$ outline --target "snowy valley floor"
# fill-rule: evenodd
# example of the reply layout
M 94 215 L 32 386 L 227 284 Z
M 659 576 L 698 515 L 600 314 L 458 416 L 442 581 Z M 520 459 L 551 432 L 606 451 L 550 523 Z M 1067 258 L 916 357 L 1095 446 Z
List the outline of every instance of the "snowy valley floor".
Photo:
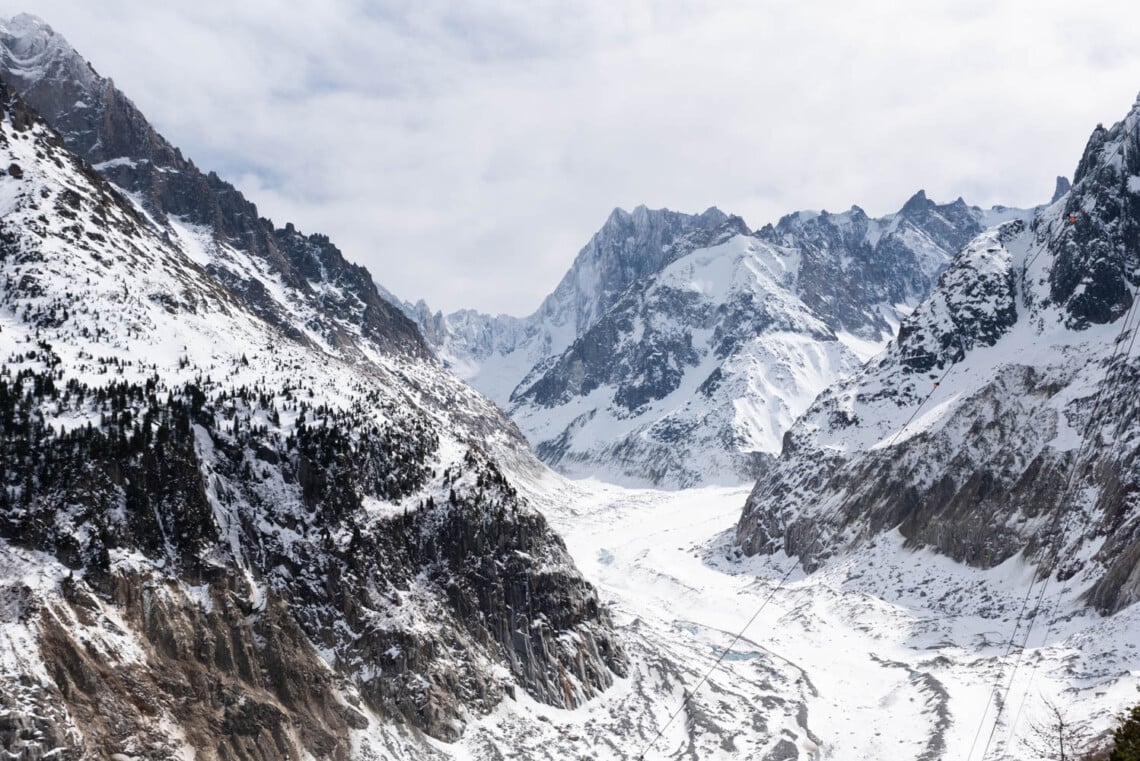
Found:
M 1018 558 L 988 572 L 974 571 L 928 552 L 905 550 L 897 535 L 805 578 L 797 568 L 786 585 L 773 592 L 788 566 L 786 557 L 735 560 L 727 543 L 748 490 L 719 488 L 672 492 L 627 489 L 591 482 L 568 482 L 552 477 L 530 487 L 531 495 L 563 535 L 581 570 L 597 585 L 622 631 L 631 657 L 631 672 L 604 696 L 573 712 L 552 709 L 521 697 L 470 728 L 459 745 L 436 747 L 457 759 L 636 759 L 682 701 L 685 687 L 694 685 L 768 596 L 772 600 L 645 758 L 876 761 L 980 758 L 992 726 L 993 708 L 974 743 L 996 679 L 1004 688 L 1017 654 L 1003 658 L 1032 573 Z M 1071 719 L 1104 731 L 1117 711 L 1140 700 L 1140 605 L 1104 619 L 1075 603 L 1081 589 L 1050 586 L 1043 608 L 1052 609 L 1063 594 L 1058 620 L 1048 628 L 1042 615 L 1032 632 L 987 758 L 1035 759 L 1021 740 L 1051 700 Z M 1012 741 L 1009 723 L 1018 717 Z

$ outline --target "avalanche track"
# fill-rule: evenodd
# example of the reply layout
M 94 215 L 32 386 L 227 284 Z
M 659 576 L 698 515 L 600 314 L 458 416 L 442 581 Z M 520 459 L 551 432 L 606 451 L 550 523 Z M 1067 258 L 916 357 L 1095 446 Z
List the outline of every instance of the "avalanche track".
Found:
M 987 572 L 967 568 L 928 551 L 904 549 L 901 537 L 888 535 L 862 552 L 837 560 L 806 578 L 797 568 L 786 584 L 778 586 L 790 563 L 786 557 L 739 559 L 728 541 L 748 489 L 714 488 L 673 492 L 634 490 L 549 476 L 528 486 L 529 496 L 560 530 L 582 572 L 597 585 L 619 625 L 631 657 L 631 674 L 601 697 L 572 712 L 541 706 L 521 695 L 475 725 L 458 745 L 435 747 L 458 759 L 637 759 L 741 627 L 778 585 L 770 602 L 644 758 L 648 759 L 893 760 L 979 759 L 993 724 L 994 704 L 989 698 L 996 680 L 1005 688 L 1016 656 L 1003 657 L 1034 570 L 1017 558 Z M 1035 759 L 1023 740 L 1043 720 L 1047 700 L 1094 733 L 1104 732 L 1118 711 L 1135 701 L 1140 672 L 1140 612 L 1134 606 L 1110 618 L 1102 618 L 1079 604 L 1080 591 L 1053 583 L 1016 673 L 987 759 Z

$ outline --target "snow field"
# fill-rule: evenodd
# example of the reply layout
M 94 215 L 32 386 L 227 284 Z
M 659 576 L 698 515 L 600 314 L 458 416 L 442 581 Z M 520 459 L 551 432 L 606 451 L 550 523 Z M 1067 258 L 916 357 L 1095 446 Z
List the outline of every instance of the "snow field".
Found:
M 748 489 L 716 487 L 675 492 L 629 489 L 593 481 L 571 481 L 549 474 L 526 482 L 524 490 L 563 535 L 577 564 L 611 608 L 632 656 L 632 673 L 604 695 L 571 713 L 519 700 L 505 703 L 496 714 L 477 723 L 450 753 L 453 758 L 488 758 L 489 749 L 530 758 L 636 758 L 765 599 L 772 599 L 645 758 L 756 759 L 795 748 L 796 758 L 820 761 L 902 761 L 968 758 L 976 733 L 983 727 L 973 758 L 977 761 L 994 722 L 990 696 L 995 683 L 1006 689 L 1015 657 L 1004 658 L 1016 615 L 1028 590 L 1037 596 L 1033 569 L 1018 556 L 989 571 L 974 570 L 930 551 L 907 549 L 898 533 L 888 534 L 806 577 L 797 567 L 784 586 L 777 588 L 791 561 L 781 555 L 740 560 L 728 543 Z M 1118 710 L 1135 701 L 1140 678 L 1140 612 L 1135 607 L 1103 619 L 1080 604 L 1081 589 L 1053 583 L 1027 644 L 988 758 L 1036 761 L 1021 742 L 1034 721 L 1041 721 L 1047 699 L 1094 732 L 1106 731 Z

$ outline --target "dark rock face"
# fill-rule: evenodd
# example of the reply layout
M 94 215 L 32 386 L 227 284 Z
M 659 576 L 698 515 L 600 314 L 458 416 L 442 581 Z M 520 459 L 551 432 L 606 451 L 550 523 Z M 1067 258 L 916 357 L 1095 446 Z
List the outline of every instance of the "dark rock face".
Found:
M 325 235 L 300 235 L 291 224 L 277 230 L 269 219 L 260 218 L 256 206 L 213 172 L 203 173 L 155 130 L 110 79 L 103 78 L 46 24 L 28 16 L 15 19 L 17 33 L 0 36 L 0 74 L 59 132 L 68 147 L 103 173 L 111 182 L 142 199 L 145 209 L 162 225 L 171 216 L 211 230 L 217 240 L 262 260 L 320 314 L 321 329 L 330 343 L 343 345 L 349 333 L 359 329 L 363 339 L 386 352 L 425 358 L 431 355 L 416 326 L 398 309 L 380 297 L 366 268 L 349 263 Z M 268 321 L 289 332 L 291 319 L 260 296 L 259 282 L 220 262 L 210 265 L 217 278 Z M 331 285 L 319 298 L 314 286 Z
M 1017 322 L 1016 290 L 1011 258 L 1002 245 L 1024 231 L 1024 224 L 1015 221 L 999 229 L 988 244 L 974 246 L 960 254 L 939 279 L 936 290 L 900 327 L 895 344 L 901 353 L 904 373 L 923 373 L 935 368 L 943 369 L 947 361 L 959 361 L 968 347 L 993 345 Z
M 1140 108 L 1118 125 L 1094 131 L 1071 188 L 1027 226 L 1015 221 L 977 237 L 958 255 L 926 301 L 905 321 L 883 358 L 823 393 L 785 438 L 782 456 L 755 486 L 736 531 L 745 553 L 789 551 L 811 568 L 835 554 L 896 528 L 912 546 L 928 546 L 968 564 L 989 568 L 1021 552 L 1065 580 L 1078 575 L 1091 605 L 1108 614 L 1140 599 L 1140 514 L 1137 510 L 1140 470 L 1135 443 L 1138 360 L 1126 350 L 1136 328 L 1130 316 L 1140 263 L 1136 226 L 1140 221 L 1134 178 L 1140 170 Z M 1095 330 L 1106 322 L 1119 329 Z
M 1123 122 L 1108 130 L 1099 127 L 1091 138 L 1076 172 L 1077 192 L 1070 193 L 1064 209 L 1064 217 L 1039 233 L 1049 237 L 1049 249 L 1055 261 L 1050 273 L 1050 301 L 1064 306 L 1070 327 L 1077 328 L 1114 321 L 1130 308 L 1133 297 L 1131 287 L 1140 282 L 1136 264 L 1140 257 L 1140 201 L 1133 178 L 1140 172 L 1140 137 Z
M 672 333 L 662 333 L 649 329 L 629 352 L 615 353 L 614 348 L 623 343 L 625 338 L 633 329 L 630 313 L 623 310 L 616 310 L 605 317 L 572 345 L 534 385 L 512 398 L 514 402 L 527 398 L 540 405 L 551 406 L 567 402 L 574 396 L 585 396 L 602 384 L 617 382 L 614 401 L 626 410 L 634 410 L 649 401 L 663 398 L 675 389 L 683 376 L 683 367 L 697 364 L 700 355 L 692 348 L 692 332 L 682 329 Z M 667 308 L 674 312 L 683 312 L 694 305 L 695 297 L 678 292 L 667 292 L 658 296 L 671 301 Z M 637 295 L 631 295 L 631 301 L 638 301 Z
M 1032 553 L 1046 537 L 1033 537 L 1027 546 L 1025 536 L 1001 524 L 994 516 L 1024 515 L 1028 519 L 1038 518 L 1064 488 L 1066 460 L 1044 448 L 1057 429 L 1035 417 L 1034 400 L 1049 392 L 1050 386 L 1029 368 L 1010 368 L 963 407 L 969 410 L 946 424 L 948 430 L 916 436 L 886 450 L 851 459 L 822 455 L 802 441 L 790 442 L 786 454 L 800 445 L 815 462 L 794 485 L 781 467 L 759 482 L 749 499 L 736 534 L 747 554 L 768 553 L 783 549 L 801 558 L 809 569 L 843 549 L 834 538 L 845 529 L 854 529 L 863 541 L 896 527 L 912 547 L 930 546 L 959 561 L 987 569 L 1025 548 Z M 812 499 L 828 500 L 835 505 L 833 517 L 820 538 L 816 517 L 771 509 L 783 499 L 800 503 L 805 486 L 812 490 Z M 990 430 L 1001 430 L 1001 437 L 964 451 L 955 446 L 956 435 L 980 435 L 986 427 L 974 417 L 979 408 L 994 416 L 988 423 Z M 831 419 L 838 429 L 853 421 Z M 793 429 L 788 438 L 800 438 Z M 1013 452 L 1012 442 L 1022 449 Z
M 1105 613 L 1116 612 L 1140 600 L 1140 521 L 1136 518 L 1140 508 L 1140 449 L 1130 444 L 1135 440 L 1130 436 L 1122 442 L 1118 437 L 1122 432 L 1135 430 L 1140 421 L 1134 408 L 1114 406 L 1129 401 L 1140 382 L 1140 371 L 1133 365 L 1120 374 L 1129 386 L 1110 396 L 1106 403 L 1106 409 L 1122 410 L 1114 416 L 1113 437 L 1104 442 L 1112 445 L 1109 451 L 1112 455 L 1092 465 L 1090 474 L 1081 483 L 1096 485 L 1097 497 L 1090 513 L 1098 518 L 1098 523 L 1085 534 L 1091 538 L 1105 537 L 1105 543 L 1094 560 L 1105 567 L 1105 571 L 1089 591 L 1087 598 L 1090 604 Z
M 59 743 L 76 758 L 110 758 L 117 752 L 133 748 L 154 754 L 175 754 L 181 749 L 155 733 L 153 723 L 168 713 L 182 730 L 187 744 L 198 749 L 215 748 L 220 758 L 299 759 L 299 746 L 330 759 L 350 759 L 347 731 L 367 724 L 363 715 L 340 698 L 334 676 L 320 660 L 280 599 L 270 598 L 261 610 L 252 610 L 230 580 L 209 584 L 209 611 L 191 602 L 171 582 L 125 574 L 103 580 L 101 594 L 79 581 L 65 585 L 65 597 L 40 614 L 41 644 L 52 682 L 40 695 L 54 706 L 65 706 L 81 736 Z M 90 644 L 101 628 L 114 626 L 116 617 L 143 634 L 149 649 L 144 663 L 117 663 L 111 653 L 102 653 Z
M 1067 177 L 1059 176 L 1056 179 L 1055 189 L 1052 197 L 1050 203 L 1055 203 L 1063 197 L 1071 188 L 1071 184 Z

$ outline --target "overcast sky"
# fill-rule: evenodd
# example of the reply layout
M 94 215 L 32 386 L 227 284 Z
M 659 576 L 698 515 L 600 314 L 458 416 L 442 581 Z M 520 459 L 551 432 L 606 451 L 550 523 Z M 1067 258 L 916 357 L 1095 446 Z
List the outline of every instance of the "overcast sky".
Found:
M 1092 127 L 1122 118 L 1140 90 L 1140 2 L 974 0 L 761 2 L 474 0 L 408 2 L 219 0 L 161 3 L 150 0 L 30 0 L 22 7 L 6 4 L 4 16 L 25 10 L 44 18 L 129 96 L 168 139 L 199 165 L 232 181 L 280 226 L 290 220 L 306 232 L 323 232 L 397 295 L 449 311 L 463 307 L 522 315 L 534 310 L 613 207 L 651 206 L 698 212 L 712 205 L 741 215 L 753 228 L 800 208 L 843 210 L 856 203 L 875 216 L 896 210 L 919 187 L 936 200 L 1029 206 L 1049 199 L 1056 174 L 1071 174 Z

